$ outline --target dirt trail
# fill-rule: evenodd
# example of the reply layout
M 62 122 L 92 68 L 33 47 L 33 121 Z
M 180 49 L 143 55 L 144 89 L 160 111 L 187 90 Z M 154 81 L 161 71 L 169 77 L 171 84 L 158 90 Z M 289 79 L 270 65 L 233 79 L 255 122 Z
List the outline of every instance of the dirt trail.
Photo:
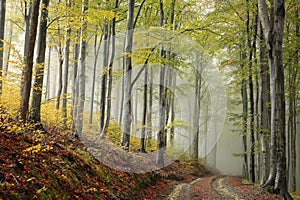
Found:
M 160 198 L 158 199 L 171 200 L 195 200 L 200 199 L 223 200 L 223 199 L 230 200 L 251 200 L 256 199 L 254 200 L 266 199 L 264 200 L 271 199 L 283 199 L 276 195 L 267 192 L 261 188 L 255 187 L 251 185 L 244 185 L 239 177 L 223 176 L 213 176 L 211 177 L 199 178 L 189 183 L 184 183 L 176 185 L 171 193 L 166 197 Z

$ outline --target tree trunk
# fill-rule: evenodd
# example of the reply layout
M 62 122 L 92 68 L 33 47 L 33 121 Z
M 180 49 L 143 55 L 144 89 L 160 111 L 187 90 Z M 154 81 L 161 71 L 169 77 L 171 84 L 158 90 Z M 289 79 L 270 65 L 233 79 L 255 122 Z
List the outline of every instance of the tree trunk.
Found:
M 46 49 L 46 44 L 47 26 L 48 10 L 49 0 L 42 0 L 42 8 L 41 12 L 39 30 L 39 34 L 37 44 L 37 54 L 36 64 L 37 62 L 36 70 L 35 74 L 36 74 L 33 91 L 30 116 L 30 120 L 32 120 L 35 122 L 39 122 L 41 121 L 40 116 L 41 103 L 43 86 L 44 74 L 45 59 Z
M 166 145 L 165 142 L 165 128 L 164 130 L 165 122 L 165 114 L 166 116 L 165 109 L 165 101 L 166 103 L 165 94 L 165 67 L 164 65 L 160 67 L 160 75 L 159 94 L 159 131 L 157 137 L 157 149 L 156 162 L 159 168 L 164 166 L 164 153 Z M 160 26 L 162 27 L 164 24 L 164 15 L 163 2 L 164 1 L 160 0 Z M 160 56 L 162 57 L 164 56 L 164 52 L 163 45 L 161 45 L 160 48 Z
M 39 13 L 39 8 L 40 0 L 33 0 L 31 7 L 30 23 L 29 32 L 29 37 L 28 41 L 25 41 L 26 45 L 29 48 L 26 48 L 25 61 L 25 67 L 23 75 L 23 83 L 24 83 L 22 91 L 20 106 L 19 110 L 20 118 L 21 120 L 26 121 L 27 115 L 28 113 L 29 101 L 31 86 L 32 77 L 33 61 L 35 43 L 37 32 L 37 28 Z
M 5 58 L 6 61 L 4 63 L 4 68 L 3 75 L 6 76 L 7 76 L 7 74 L 9 67 L 9 63 L 10 63 L 9 61 L 11 53 L 11 49 L 12 49 L 10 44 L 12 43 L 13 33 L 13 24 L 11 20 L 9 20 L 8 23 L 8 32 L 6 36 L 6 40 L 7 40 L 9 44 L 6 51 Z
M 270 16 L 272 24 L 270 23 L 267 8 L 266 0 L 258 0 L 259 10 L 259 15 L 262 25 L 267 47 L 269 52 L 270 77 L 271 91 L 271 167 L 270 174 L 265 186 L 271 185 L 275 185 L 275 189 L 279 189 L 281 195 L 286 199 L 292 199 L 287 190 L 286 171 L 286 155 L 285 116 L 285 99 L 284 76 L 284 71 L 282 61 L 282 48 L 284 28 L 285 9 L 284 0 L 274 0 L 274 4 L 273 15 Z M 274 177 L 276 172 L 276 178 Z
M 62 117 L 63 123 L 66 127 L 67 119 L 67 111 L 68 87 L 69 68 L 70 47 L 70 40 L 71 30 L 68 17 L 67 16 L 66 22 L 67 24 L 65 36 L 64 57 L 64 71 L 63 75 L 64 75 L 63 79 L 62 98 Z M 68 0 L 66 3 L 68 8 L 72 7 L 71 6 L 70 0 Z
M 109 37 L 110 32 L 108 29 L 108 25 L 107 23 L 104 25 L 103 34 L 104 43 L 103 48 L 103 63 L 101 81 L 101 87 L 100 106 L 100 119 L 99 134 L 102 138 L 105 134 L 104 133 L 105 131 L 104 129 L 105 125 L 106 102 L 107 82 L 107 73 L 109 58 L 109 52 L 110 40 L 109 42 L 110 37 L 110 35 Z
M 24 41 L 24 46 L 23 50 L 24 58 L 24 63 L 26 63 L 26 55 L 28 51 L 27 49 L 29 44 L 30 27 L 31 15 L 30 17 L 32 10 L 32 4 L 30 7 L 30 4 L 26 1 L 24 1 L 24 14 L 23 12 L 25 28 Z M 22 69 L 21 82 L 20 93 L 22 97 L 23 94 L 23 90 L 25 86 L 24 80 L 25 82 L 24 77 L 28 75 L 25 75 L 26 65 L 25 68 Z
M 103 34 L 101 34 L 100 40 L 98 45 L 98 36 L 96 33 L 95 37 L 94 44 L 94 58 L 93 69 L 92 84 L 91 97 L 90 108 L 89 123 L 90 127 L 92 127 L 93 119 L 94 105 L 95 91 L 96 77 L 97 63 L 100 49 L 102 42 Z
M 144 87 L 143 102 L 144 100 L 143 106 L 143 110 L 142 125 L 142 129 L 140 143 L 139 151 L 144 153 L 146 152 L 145 145 L 145 140 L 147 125 L 147 113 L 148 101 L 147 96 L 148 98 L 148 68 L 145 69 L 144 80 Z
M 3 65 L 4 61 L 3 56 L 4 55 L 3 52 L 4 45 L 2 40 L 4 40 L 5 26 L 6 7 L 6 0 L 1 0 L 0 3 L 0 96 L 2 93 L 2 75 Z
M 79 62 L 77 80 L 78 78 L 78 99 L 76 103 L 76 121 L 75 128 L 76 126 L 75 132 L 75 136 L 79 137 L 80 138 L 82 134 L 83 126 L 83 115 L 84 111 L 85 95 L 85 81 L 86 61 L 86 51 L 87 47 L 86 36 L 87 24 L 86 20 L 83 16 L 82 19 L 83 25 L 81 29 L 80 48 L 80 55 Z M 88 8 L 88 0 L 84 0 L 82 3 L 82 15 L 83 13 L 84 15 Z
M 291 64 L 289 68 L 289 104 L 288 109 L 289 107 L 288 126 L 288 134 L 290 138 L 290 146 L 289 150 L 290 162 L 290 191 L 295 193 L 296 189 L 296 142 L 297 136 L 296 138 L 297 128 L 297 104 L 296 106 L 297 100 L 296 102 L 297 96 L 297 85 L 296 81 L 298 72 L 298 68 L 295 66 L 299 66 L 299 50 L 297 49 L 295 53 L 294 59 L 290 59 L 294 61 L 294 65 Z M 298 39 L 299 39 L 300 35 L 299 28 L 299 24 L 296 24 L 295 30 L 295 34 Z M 295 18 L 298 19 L 299 17 L 299 6 L 295 12 Z
M 73 82 L 72 95 L 73 97 L 72 102 L 72 106 L 71 115 L 73 119 L 72 122 L 72 128 L 73 132 L 75 132 L 76 126 L 77 106 L 78 98 L 79 83 L 78 74 L 78 67 L 79 49 L 79 42 L 78 44 L 79 36 L 79 32 L 77 29 L 75 39 L 75 43 L 73 46 L 73 61 Z
M 127 24 L 126 31 L 126 35 L 124 53 L 125 53 L 124 60 L 124 67 L 125 71 L 124 82 L 124 102 L 123 106 L 122 127 L 122 131 L 121 146 L 123 146 L 127 149 L 129 149 L 130 139 L 130 129 L 132 120 L 131 107 L 131 81 L 132 59 L 131 55 L 127 55 L 132 52 L 133 37 L 134 11 L 134 5 L 135 1 L 133 0 L 128 0 Z
M 107 107 L 106 120 L 104 130 L 106 131 L 102 132 L 105 134 L 108 127 L 110 123 L 111 113 L 111 98 L 112 88 L 113 74 L 112 76 L 114 62 L 115 56 L 115 49 L 116 43 L 115 45 L 116 29 L 115 31 L 116 18 L 113 18 L 111 22 L 111 55 L 109 63 L 108 76 L 107 101 Z M 119 0 L 115 0 L 115 3 L 114 8 L 116 9 L 118 8 Z
M 192 139 L 192 144 L 191 142 L 192 148 L 192 156 L 193 164 L 196 166 L 198 166 L 199 152 L 199 141 L 200 127 L 199 123 L 200 119 L 200 112 L 201 96 L 202 80 L 201 71 L 201 67 L 203 66 L 198 66 L 195 72 L 196 75 L 195 80 L 195 90 L 194 115 L 193 128 L 195 132 L 194 134 L 195 134 L 193 138 Z M 198 60 L 197 63 L 201 63 L 202 62 Z
M 150 68 L 148 69 L 149 77 L 149 96 L 148 108 L 147 121 L 147 132 L 148 146 L 152 145 L 151 144 L 150 139 L 151 141 L 152 133 L 152 113 L 153 97 L 153 73 L 152 68 Z
M 242 174 L 244 178 L 248 179 L 249 178 L 248 169 L 248 158 L 247 151 L 248 153 L 247 138 L 247 130 L 248 122 L 247 124 L 248 114 L 248 102 L 247 87 L 245 79 L 243 79 L 242 82 L 241 94 L 242 98 L 243 110 L 243 117 L 242 121 L 243 127 L 242 138 L 244 154 L 243 158 L 243 170 Z M 242 62 L 243 61 L 247 58 L 246 57 L 245 53 L 242 53 L 241 58 Z M 242 66 L 242 70 L 244 70 L 244 66 Z
M 63 61 L 64 63 L 63 54 L 63 50 L 60 40 L 59 42 L 57 51 L 58 53 L 58 60 L 59 64 L 58 69 L 58 87 L 57 94 L 56 109 L 59 110 L 60 104 L 61 95 L 62 91 L 63 83 L 62 85 L 63 75 Z M 58 27 L 58 35 L 60 35 L 60 27 Z
M 269 133 L 270 135 L 270 76 L 268 67 L 267 62 L 268 62 L 266 56 L 266 50 L 263 43 L 264 42 L 262 30 L 260 25 L 260 36 L 259 55 L 260 77 L 260 122 L 261 146 L 261 173 L 260 177 L 261 183 L 259 184 L 263 185 L 267 179 L 268 178 L 270 163 L 270 150 L 269 146 L 270 140 Z
M 50 89 L 51 73 L 51 50 L 52 50 L 51 46 L 48 46 L 48 54 L 47 69 L 47 74 L 46 87 L 45 98 L 46 100 L 50 98 Z

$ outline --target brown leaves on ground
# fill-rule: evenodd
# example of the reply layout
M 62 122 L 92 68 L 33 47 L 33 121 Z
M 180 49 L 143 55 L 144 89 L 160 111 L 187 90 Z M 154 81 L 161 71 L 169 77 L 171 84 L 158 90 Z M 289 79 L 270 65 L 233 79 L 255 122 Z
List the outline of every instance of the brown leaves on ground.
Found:
M 115 198 L 124 199 L 131 199 L 137 196 L 141 189 L 154 182 L 158 175 L 154 173 L 140 174 L 127 173 L 111 169 L 105 166 L 95 159 L 86 151 L 84 146 L 80 141 L 70 139 L 68 134 L 60 130 L 55 130 L 52 128 L 46 128 L 47 132 L 37 131 L 30 125 L 25 125 L 14 120 L 7 119 L 8 115 L 1 117 L 0 130 L 0 199 L 99 199 L 111 199 Z

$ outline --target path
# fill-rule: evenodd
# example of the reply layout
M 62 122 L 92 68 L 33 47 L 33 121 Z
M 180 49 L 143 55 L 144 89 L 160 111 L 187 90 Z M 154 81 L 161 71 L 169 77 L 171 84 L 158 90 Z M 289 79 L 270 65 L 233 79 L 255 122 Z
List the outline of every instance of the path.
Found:
M 213 176 L 211 177 L 199 178 L 189 183 L 184 183 L 176 185 L 171 193 L 166 197 L 158 198 L 165 200 L 196 200 L 200 199 L 223 200 L 223 199 L 230 200 L 251 200 L 256 199 L 254 200 L 267 199 L 282 199 L 278 196 L 267 192 L 261 188 L 252 186 L 253 185 L 248 185 L 242 184 L 240 177 L 222 176 Z

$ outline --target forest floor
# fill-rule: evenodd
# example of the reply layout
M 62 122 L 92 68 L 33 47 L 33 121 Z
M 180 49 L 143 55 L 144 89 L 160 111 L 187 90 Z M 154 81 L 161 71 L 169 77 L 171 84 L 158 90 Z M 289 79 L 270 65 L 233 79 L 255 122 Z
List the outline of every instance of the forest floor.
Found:
M 102 146 L 89 144 L 88 148 L 80 141 L 76 139 L 71 139 L 68 132 L 50 127 L 44 127 L 46 131 L 36 130 L 33 125 L 20 123 L 12 119 L 9 115 L 0 109 L 0 199 L 120 199 L 187 199 L 279 199 L 281 198 L 269 193 L 257 187 L 243 184 L 241 178 L 237 177 L 221 176 L 214 175 L 200 165 L 196 168 L 187 162 L 177 160 L 165 168 L 150 172 L 137 174 L 137 173 L 123 171 L 111 168 L 98 161 L 95 156 L 90 153 L 93 150 L 99 152 Z M 103 150 L 100 152 L 108 157 L 114 157 L 114 155 L 110 156 Z M 131 159 L 130 155 L 125 154 L 123 159 Z M 128 167 L 136 167 L 136 164 Z

